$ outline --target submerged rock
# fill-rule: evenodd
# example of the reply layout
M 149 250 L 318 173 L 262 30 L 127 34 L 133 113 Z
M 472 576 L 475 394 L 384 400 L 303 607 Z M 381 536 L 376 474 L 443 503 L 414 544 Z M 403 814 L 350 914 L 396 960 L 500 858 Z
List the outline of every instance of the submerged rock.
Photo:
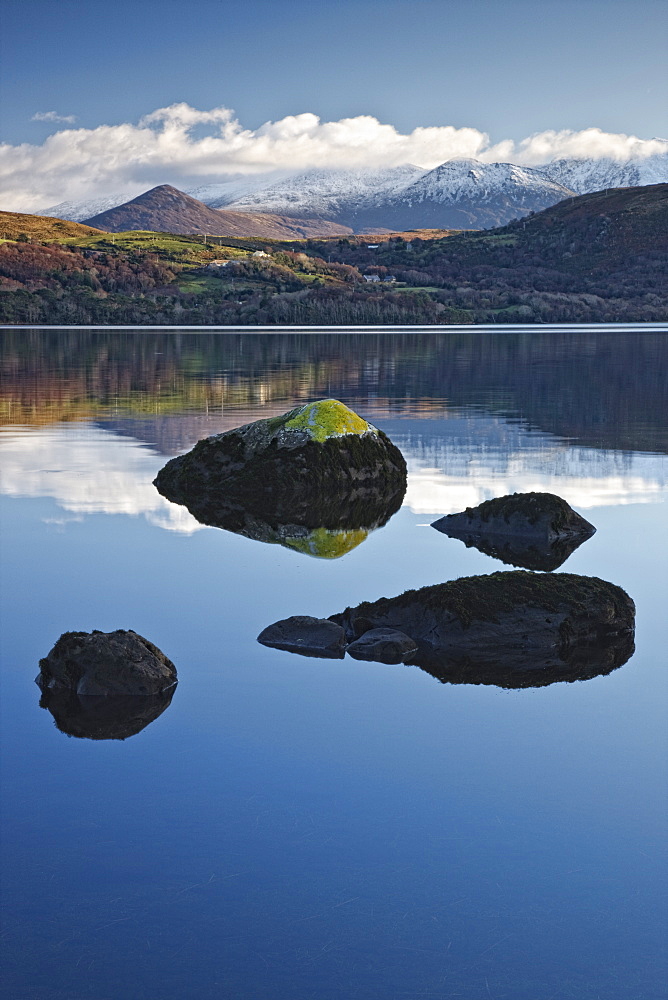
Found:
M 279 417 L 260 420 L 198 442 L 190 452 L 165 464 L 153 483 L 168 500 L 184 505 L 201 522 L 331 559 L 360 543 L 369 531 L 385 523 L 401 505 L 406 487 L 406 464 L 398 448 L 383 433 L 336 400 L 323 400 L 294 409 Z
M 443 681 L 494 684 L 511 687 L 540 685 L 559 680 L 582 679 L 611 671 L 625 662 L 633 652 L 634 602 L 621 588 L 596 578 L 565 574 L 547 575 L 518 571 L 465 578 L 412 591 L 394 598 L 362 603 L 330 618 L 345 629 L 347 639 L 352 643 L 372 629 L 387 628 L 403 631 L 417 641 L 418 652 L 405 661 L 420 666 Z
M 68 736 L 98 740 L 112 739 L 124 740 L 140 732 L 161 715 L 170 705 L 176 686 L 150 696 L 110 695 L 105 697 L 78 695 L 74 691 L 63 688 L 45 689 L 42 694 L 40 705 L 52 714 L 57 728 Z
M 310 656 L 328 658 L 344 658 L 346 639 L 344 629 L 330 620 L 306 616 L 293 616 L 268 626 L 258 636 L 257 641 L 264 645 Z
M 81 696 L 108 696 L 112 695 L 153 696 L 173 688 L 177 681 L 176 667 L 154 644 L 131 630 L 118 630 L 108 633 L 95 630 L 91 633 L 79 632 L 67 632 L 62 635 L 48 655 L 39 661 L 40 673 L 35 681 L 43 691 L 61 689 L 72 691 Z
M 473 546 L 487 554 L 499 558 L 508 563 L 530 569 L 553 570 L 562 564 L 574 550 L 595 532 L 595 527 L 574 511 L 566 501 L 552 494 L 531 492 L 524 494 L 514 494 L 486 501 L 474 508 L 468 508 L 463 512 L 445 516 L 432 523 L 433 527 L 449 536 L 462 540 L 468 547 Z
M 347 646 L 347 652 L 355 659 L 393 664 L 401 663 L 417 653 L 418 649 L 416 641 L 404 633 L 394 629 L 386 628 L 371 628 Z

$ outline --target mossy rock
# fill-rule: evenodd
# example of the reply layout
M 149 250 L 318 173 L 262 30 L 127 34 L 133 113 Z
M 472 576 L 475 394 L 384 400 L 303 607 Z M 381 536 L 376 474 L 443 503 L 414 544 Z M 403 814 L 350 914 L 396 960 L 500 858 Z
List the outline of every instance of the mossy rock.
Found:
M 172 502 L 183 504 L 202 523 L 238 530 L 231 525 L 254 519 L 278 532 L 279 526 L 292 524 L 312 530 L 353 532 L 382 525 L 401 505 L 406 487 L 406 464 L 401 453 L 384 434 L 336 400 L 324 400 L 294 409 L 279 417 L 266 419 L 202 440 L 191 451 L 168 462 L 153 482 L 160 493 Z
M 573 680 L 608 672 L 624 663 L 633 652 L 635 608 L 632 600 L 620 587 L 597 578 L 566 574 L 548 575 L 519 571 L 464 578 L 407 592 L 394 598 L 362 603 L 330 618 L 345 629 L 348 640 L 353 641 L 374 628 L 390 628 L 402 631 L 418 642 L 418 654 L 409 660 L 444 681 L 493 684 L 515 687 L 543 685 L 558 680 Z

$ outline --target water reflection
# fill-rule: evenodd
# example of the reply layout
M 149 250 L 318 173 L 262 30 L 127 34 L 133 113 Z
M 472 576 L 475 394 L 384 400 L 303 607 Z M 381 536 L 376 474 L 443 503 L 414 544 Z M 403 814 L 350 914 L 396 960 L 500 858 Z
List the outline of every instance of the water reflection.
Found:
M 445 531 L 451 537 L 457 537 L 469 548 L 473 547 L 479 551 L 506 564 L 530 570 L 550 572 L 558 569 L 586 539 L 586 537 L 559 539 L 549 542 L 528 542 L 519 538 L 499 538 L 499 536 L 461 533 L 457 535 Z
M 528 426 L 596 448 L 668 452 L 667 399 L 662 373 L 668 365 L 668 343 L 661 333 L 538 332 L 509 334 L 367 333 L 290 334 L 274 335 L 160 333 L 141 337 L 126 333 L 22 330 L 1 333 L 3 388 L 0 398 L 0 423 L 42 426 L 60 421 L 160 417 L 188 413 L 224 416 L 228 409 L 253 411 L 282 412 L 295 402 L 330 396 L 344 399 L 371 419 L 378 414 L 425 418 L 445 416 L 454 409 L 475 407 L 505 417 L 521 416 Z M 173 441 L 170 448 L 162 441 L 158 448 L 167 453 L 184 449 L 184 443 Z M 229 427 L 245 422 L 234 418 Z
M 668 481 L 668 462 L 663 455 L 621 453 L 570 446 L 563 441 L 530 431 L 519 424 L 475 414 L 463 420 L 456 414 L 445 420 L 410 421 L 410 434 L 402 430 L 402 421 L 375 418 L 405 455 L 408 467 L 408 486 L 404 503 L 413 512 L 429 515 L 453 513 L 500 495 L 543 490 L 559 494 L 575 508 L 661 501 Z M 168 502 L 151 484 L 165 457 L 155 447 L 115 429 L 77 422 L 36 428 L 18 427 L 0 429 L 0 492 L 15 497 L 52 497 L 65 513 L 61 524 L 97 513 L 139 515 L 156 527 L 188 535 L 202 529 L 203 524 L 184 507 Z M 296 545 L 302 544 L 300 531 L 293 536 Z M 132 424 L 137 434 L 147 426 Z M 217 430 L 209 424 L 206 432 Z
M 148 696 L 81 696 L 72 691 L 61 688 L 43 691 L 39 705 L 52 713 L 57 729 L 69 736 L 94 740 L 124 740 L 137 734 L 157 719 L 170 706 L 176 687 L 175 686 L 156 695 Z

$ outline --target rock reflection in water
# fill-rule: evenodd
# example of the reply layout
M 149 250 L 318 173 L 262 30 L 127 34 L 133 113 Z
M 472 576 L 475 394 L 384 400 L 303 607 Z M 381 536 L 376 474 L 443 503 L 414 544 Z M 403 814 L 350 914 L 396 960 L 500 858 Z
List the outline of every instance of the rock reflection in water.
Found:
M 81 696 L 72 691 L 61 688 L 43 691 L 40 701 L 40 707 L 49 709 L 59 730 L 69 736 L 98 740 L 124 740 L 137 734 L 153 722 L 170 706 L 176 686 L 153 696 Z
M 529 492 L 514 494 L 486 501 L 474 508 L 468 507 L 464 512 L 447 515 L 432 523 L 433 527 L 451 537 L 458 538 L 469 547 L 475 547 L 484 553 L 509 564 L 532 570 L 550 571 L 559 567 L 580 544 L 596 532 L 595 527 L 572 509 L 563 498 L 549 493 Z
M 519 567 L 524 569 L 549 572 L 558 569 L 569 557 L 589 536 L 576 538 L 558 539 L 551 542 L 531 542 L 518 538 L 504 538 L 488 535 L 443 532 L 463 542 L 467 548 L 474 547 L 484 554 L 497 559 L 508 565 Z
M 354 504 L 349 509 L 345 497 L 329 497 L 319 505 L 285 508 L 280 502 L 264 508 L 253 504 L 254 509 L 225 503 L 214 496 L 193 498 L 185 507 L 200 523 L 221 528 L 254 540 L 272 544 L 279 544 L 294 551 L 319 558 L 332 559 L 339 558 L 362 543 L 373 530 L 383 526 L 401 506 L 402 496 L 394 495 L 387 506 L 370 501 L 367 515 Z

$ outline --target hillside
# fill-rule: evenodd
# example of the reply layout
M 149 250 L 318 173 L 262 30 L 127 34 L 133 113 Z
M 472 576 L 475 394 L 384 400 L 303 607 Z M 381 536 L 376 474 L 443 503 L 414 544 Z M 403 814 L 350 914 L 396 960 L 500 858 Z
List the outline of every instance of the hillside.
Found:
M 321 219 L 307 220 L 257 212 L 242 213 L 214 209 L 169 185 L 160 185 L 126 203 L 85 220 L 87 224 L 111 232 L 123 232 L 133 230 L 147 230 L 178 234 L 207 234 L 215 236 L 248 237 L 261 237 L 273 239 L 292 239 L 313 236 L 344 235 L 353 231 L 348 227 Z
M 32 240 L 42 241 L 85 238 L 102 234 L 100 230 L 87 225 L 56 218 L 18 213 L 0 211 L 0 239 L 13 240 L 26 237 Z
M 227 237 L 210 238 L 135 231 L 55 240 L 44 246 L 37 241 L 5 242 L 0 246 L 0 322 L 219 325 L 421 325 L 529 323 L 665 322 L 668 316 L 668 183 L 571 197 L 539 213 L 494 230 L 446 233 L 426 230 L 377 237 L 345 236 L 293 240 Z

